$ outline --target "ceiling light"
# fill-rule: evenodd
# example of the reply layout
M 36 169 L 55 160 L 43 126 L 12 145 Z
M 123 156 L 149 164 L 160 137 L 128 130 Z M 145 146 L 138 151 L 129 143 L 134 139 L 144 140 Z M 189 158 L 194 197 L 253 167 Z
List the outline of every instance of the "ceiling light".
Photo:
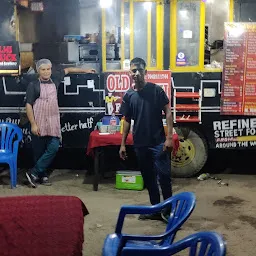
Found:
M 100 4 L 101 8 L 108 8 L 112 6 L 112 2 L 114 1 L 110 0 L 100 0 Z
M 144 7 L 147 11 L 151 11 L 152 6 L 152 2 L 144 2 Z

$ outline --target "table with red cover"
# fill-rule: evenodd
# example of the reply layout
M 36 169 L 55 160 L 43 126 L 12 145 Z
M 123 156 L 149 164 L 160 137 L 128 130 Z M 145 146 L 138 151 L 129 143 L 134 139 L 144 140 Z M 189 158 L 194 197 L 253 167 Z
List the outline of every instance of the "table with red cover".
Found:
M 90 134 L 89 142 L 87 148 L 87 155 L 94 157 L 94 178 L 93 185 L 94 191 L 97 191 L 100 177 L 99 172 L 100 174 L 99 165 L 100 157 L 100 153 L 99 149 L 102 147 L 113 146 L 117 146 L 121 145 L 122 138 L 122 134 L 118 132 L 114 134 L 101 135 L 97 129 Z M 177 134 L 173 134 L 173 154 L 175 155 L 179 147 L 179 139 Z M 127 138 L 126 145 L 133 145 L 133 137 L 131 133 L 130 133 Z
M 88 210 L 80 199 L 76 197 L 66 196 L 22 196 L 18 197 L 6 197 L 0 198 L 0 256 L 71 256 L 82 256 L 82 251 L 84 239 L 83 227 L 85 215 L 89 214 Z
M 93 185 L 93 189 L 94 191 L 98 191 L 98 186 L 100 178 L 100 157 L 101 151 L 99 150 L 103 147 L 112 146 L 119 146 L 121 145 L 122 137 L 122 133 L 118 132 L 114 134 L 101 135 L 98 130 L 94 130 L 96 131 L 91 132 L 87 148 L 87 155 L 92 156 L 94 159 L 94 170 Z M 133 145 L 133 139 L 132 134 L 129 134 L 127 138 L 126 145 Z
M 117 146 L 121 145 L 122 139 L 122 134 L 119 132 L 118 132 L 114 134 L 101 135 L 98 130 L 94 130 L 96 131 L 91 132 L 87 148 L 87 155 L 94 156 L 94 149 L 96 148 L 110 146 Z M 128 134 L 126 145 L 133 145 L 133 139 L 132 134 Z

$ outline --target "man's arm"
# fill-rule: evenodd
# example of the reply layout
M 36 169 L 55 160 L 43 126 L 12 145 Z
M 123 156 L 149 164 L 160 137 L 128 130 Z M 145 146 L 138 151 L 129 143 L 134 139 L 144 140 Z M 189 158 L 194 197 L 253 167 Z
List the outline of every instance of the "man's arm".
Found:
M 126 142 L 130 129 L 131 123 L 131 119 L 129 118 L 125 118 L 124 123 L 123 133 L 121 145 L 119 153 L 121 159 L 124 160 L 127 158 L 126 147 Z
M 167 139 L 172 139 L 173 133 L 173 120 L 171 110 L 169 104 L 168 104 L 164 106 L 164 110 L 166 117 L 167 129 L 168 127 Z
M 86 69 L 71 67 L 67 68 L 64 69 L 65 75 L 72 73 L 96 73 L 96 70 L 92 69 Z
M 31 125 L 31 132 L 35 135 L 40 136 L 40 132 L 38 127 L 35 121 L 33 110 L 33 105 L 38 95 L 36 93 L 36 89 L 35 91 L 36 84 L 32 82 L 28 85 L 26 93 L 26 113 L 28 118 Z
M 123 134 L 122 139 L 121 146 L 125 146 L 126 145 L 126 141 L 129 133 L 130 131 L 131 123 L 131 119 L 127 118 L 126 117 L 124 121 Z
M 32 105 L 31 105 L 28 103 L 26 103 L 26 110 L 27 116 L 32 127 L 35 123 L 36 124 L 34 116 L 33 109 Z
M 164 111 L 166 115 L 166 119 L 167 125 L 168 130 L 166 140 L 164 144 L 163 151 L 167 151 L 171 152 L 173 148 L 173 142 L 172 138 L 173 134 L 173 120 L 171 110 L 169 104 L 168 104 L 164 106 Z
M 120 113 L 125 117 L 124 123 L 122 140 L 120 149 L 119 154 L 121 159 L 125 160 L 127 158 L 126 149 L 126 141 L 130 130 L 131 124 L 131 116 L 132 118 L 129 101 L 129 97 L 127 93 L 126 93 L 123 98 L 122 104 L 120 109 Z
M 38 127 L 35 121 L 33 110 L 33 108 L 31 104 L 27 103 L 26 104 L 26 110 L 27 116 L 31 125 L 31 130 L 34 135 L 40 136 L 40 132 Z
M 166 147 L 164 148 L 168 148 L 168 143 L 169 145 L 171 141 L 172 143 L 173 127 L 173 120 L 171 111 L 170 106 L 170 102 L 166 94 L 162 88 L 161 87 L 157 87 L 159 90 L 159 101 L 161 109 L 165 112 L 167 125 L 168 131 L 165 145 Z

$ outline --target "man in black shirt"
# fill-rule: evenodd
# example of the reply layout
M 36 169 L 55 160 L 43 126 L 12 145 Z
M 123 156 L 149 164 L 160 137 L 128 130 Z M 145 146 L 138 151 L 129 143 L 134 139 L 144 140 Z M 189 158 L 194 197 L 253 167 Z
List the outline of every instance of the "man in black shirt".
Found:
M 160 196 L 157 179 L 159 180 L 164 200 L 172 196 L 170 161 L 170 152 L 172 149 L 172 136 L 173 126 L 172 115 L 169 104 L 169 100 L 162 88 L 156 84 L 145 82 L 146 68 L 146 64 L 144 60 L 140 58 L 136 58 L 131 61 L 130 68 L 131 75 L 135 82 L 135 88 L 129 89 L 123 98 L 123 100 L 120 112 L 125 116 L 123 137 L 120 149 L 120 156 L 123 160 L 127 157 L 126 152 L 126 140 L 129 133 L 132 119 L 134 120 L 133 136 L 135 152 L 137 157 L 140 170 L 142 174 L 145 185 L 149 193 L 150 201 L 152 205 L 160 203 Z M 154 219 L 167 221 L 166 214 L 157 213 L 159 214 L 152 214 L 140 215 L 139 219 Z M 162 111 L 165 111 L 168 129 L 167 138 L 165 135 L 162 119 Z

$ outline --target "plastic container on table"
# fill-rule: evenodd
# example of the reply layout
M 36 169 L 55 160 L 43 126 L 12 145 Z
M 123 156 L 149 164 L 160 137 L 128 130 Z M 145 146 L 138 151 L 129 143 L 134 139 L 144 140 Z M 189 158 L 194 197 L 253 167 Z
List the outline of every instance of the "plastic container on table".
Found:
M 117 129 L 117 120 L 115 116 L 115 114 L 112 114 L 111 118 L 110 119 L 110 125 L 109 123 L 110 127 L 109 132 L 112 134 L 116 133 Z

